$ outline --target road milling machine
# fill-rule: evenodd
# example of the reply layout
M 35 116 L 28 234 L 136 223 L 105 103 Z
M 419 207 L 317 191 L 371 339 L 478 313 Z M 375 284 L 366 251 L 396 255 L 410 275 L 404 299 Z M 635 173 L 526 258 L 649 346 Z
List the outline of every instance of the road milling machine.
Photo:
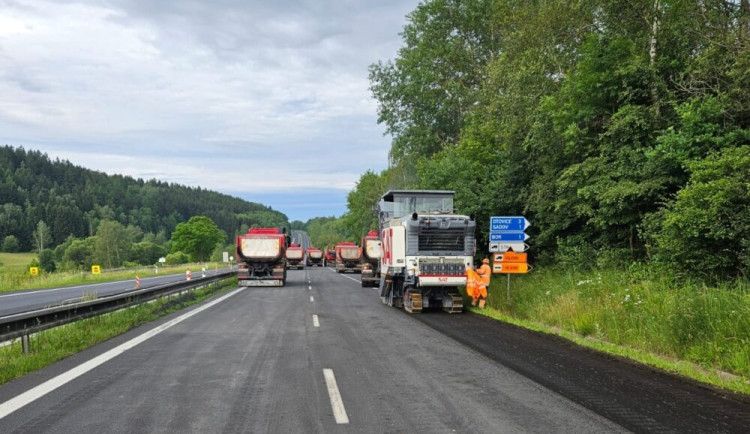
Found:
M 432 307 L 441 307 L 448 313 L 458 313 L 463 311 L 463 299 L 458 288 L 466 285 L 466 267 L 472 265 L 475 248 L 474 236 L 476 225 L 473 217 L 455 214 L 453 210 L 454 191 L 410 190 L 392 190 L 383 195 L 378 205 L 380 239 L 382 243 L 382 255 L 380 261 L 381 278 L 379 288 L 382 301 L 389 306 L 402 307 L 408 312 L 417 313 Z

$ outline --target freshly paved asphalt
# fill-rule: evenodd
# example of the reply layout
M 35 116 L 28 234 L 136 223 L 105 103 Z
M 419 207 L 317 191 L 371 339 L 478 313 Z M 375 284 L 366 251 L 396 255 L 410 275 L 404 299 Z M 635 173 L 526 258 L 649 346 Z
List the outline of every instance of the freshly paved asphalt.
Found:
M 95 432 L 149 433 L 170 432 L 426 432 L 516 433 L 523 432 L 622 432 L 623 428 L 575 402 L 527 378 L 485 354 L 467 346 L 402 311 L 382 305 L 375 290 L 360 288 L 358 276 L 340 275 L 325 267 L 289 272 L 288 285 L 282 288 L 246 288 L 228 299 L 177 324 L 1 419 L 0 432 L 42 433 Z M 39 384 L 180 315 L 186 311 L 175 313 L 29 375 L 0 387 L 0 404 Z M 350 424 L 336 424 L 323 369 L 333 371 Z M 449 324 L 462 316 L 428 312 L 424 317 Z M 312 315 L 318 315 L 320 327 L 313 326 Z
M 135 286 L 135 280 L 117 281 L 37 290 L 8 292 L 0 293 L 0 319 L 4 316 L 58 305 L 68 302 L 78 301 L 81 297 L 94 295 L 98 297 L 108 296 L 133 290 Z M 150 277 L 142 276 L 141 281 L 141 287 L 144 288 L 186 280 L 184 272 L 180 274 L 164 274 Z M 214 269 L 207 269 L 205 275 L 210 276 L 218 271 Z M 193 279 L 201 277 L 201 272 L 193 272 Z M 219 269 L 219 273 L 229 269 Z

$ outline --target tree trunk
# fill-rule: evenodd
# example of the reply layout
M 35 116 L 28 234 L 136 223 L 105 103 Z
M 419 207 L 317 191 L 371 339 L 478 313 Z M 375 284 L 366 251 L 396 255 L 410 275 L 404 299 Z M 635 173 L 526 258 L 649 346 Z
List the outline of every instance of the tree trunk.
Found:
M 650 43 L 650 48 L 649 52 L 650 64 L 653 66 L 655 63 L 657 55 L 657 36 L 660 26 L 661 15 L 662 7 L 661 0 L 654 0 L 653 15 L 651 24 Z

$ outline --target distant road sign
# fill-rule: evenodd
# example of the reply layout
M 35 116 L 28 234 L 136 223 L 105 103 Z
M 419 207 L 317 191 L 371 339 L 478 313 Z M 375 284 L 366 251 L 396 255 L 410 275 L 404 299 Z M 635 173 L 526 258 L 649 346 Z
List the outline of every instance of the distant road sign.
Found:
M 490 242 L 522 242 L 528 239 L 529 237 L 526 233 L 522 232 L 499 232 L 490 232 Z
M 511 263 L 499 262 L 493 264 L 493 273 L 519 274 L 523 274 L 527 273 L 531 268 L 530 264 L 524 263 Z
M 493 257 L 494 262 L 511 263 L 527 263 L 527 253 L 504 252 L 506 253 L 495 253 Z
M 505 217 L 501 216 L 491 217 L 490 226 L 491 232 L 518 231 L 523 231 L 532 224 L 524 217 L 520 216 Z
M 92 274 L 99 275 L 97 274 L 101 274 L 101 269 L 100 265 L 92 265 L 91 270 Z
M 31 276 L 37 276 L 39 273 L 39 268 L 37 267 L 30 267 L 29 270 Z
M 489 246 L 489 252 L 504 252 L 508 251 L 519 252 L 523 252 L 527 250 L 530 246 L 524 243 L 511 243 L 491 242 Z

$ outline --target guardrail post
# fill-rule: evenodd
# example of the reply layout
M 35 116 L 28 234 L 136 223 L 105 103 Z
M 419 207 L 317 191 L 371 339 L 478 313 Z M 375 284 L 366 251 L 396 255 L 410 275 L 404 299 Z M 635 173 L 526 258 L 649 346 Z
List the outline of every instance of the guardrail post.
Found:
M 30 352 L 30 341 L 29 334 L 23 334 L 21 337 L 22 354 L 29 354 Z

